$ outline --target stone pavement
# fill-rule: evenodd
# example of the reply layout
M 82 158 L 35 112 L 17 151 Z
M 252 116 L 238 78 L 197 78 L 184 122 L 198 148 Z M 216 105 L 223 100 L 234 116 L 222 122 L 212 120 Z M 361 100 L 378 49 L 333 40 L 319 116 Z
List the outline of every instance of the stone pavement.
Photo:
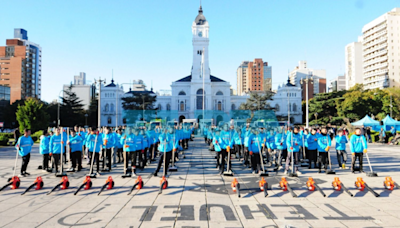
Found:
M 400 148 L 386 145 L 370 145 L 369 155 L 374 169 L 380 177 L 368 177 L 364 174 L 351 174 L 349 170 L 342 170 L 337 168 L 335 151 L 331 150 L 333 165 L 336 169 L 336 175 L 318 174 L 316 170 L 302 169 L 303 173 L 299 178 L 287 178 L 298 197 L 294 199 L 290 193 L 281 191 L 278 184 L 283 174 L 283 169 L 275 176 L 265 178 L 271 188 L 268 198 L 258 188 L 259 177 L 250 173 L 250 169 L 244 169 L 238 160 L 233 160 L 233 170 L 241 185 L 241 199 L 230 188 L 233 177 L 219 176 L 215 167 L 214 152 L 209 152 L 202 139 L 195 139 L 186 153 L 186 157 L 178 162 L 178 172 L 170 173 L 168 179 L 169 187 L 159 194 L 160 177 L 154 177 L 150 174 L 155 170 L 155 162 L 139 172 L 145 184 L 143 189 L 133 191 L 131 195 L 126 195 L 136 180 L 133 178 L 121 179 L 122 163 L 110 173 L 106 173 L 93 180 L 93 187 L 89 190 L 81 190 L 76 197 L 73 194 L 81 183 L 89 169 L 69 174 L 70 188 L 66 190 L 57 190 L 49 195 L 45 194 L 61 180 L 36 168 L 41 162 L 41 157 L 38 153 L 38 146 L 34 147 L 28 170 L 32 175 L 21 179 L 21 187 L 16 190 L 6 189 L 0 192 L 0 227 L 144 227 L 299 227 L 400 227 L 400 189 L 390 191 L 383 188 L 384 176 L 392 176 L 394 180 L 400 182 Z M 16 151 L 10 147 L 0 149 L 0 185 L 5 184 L 12 173 Z M 361 192 L 355 189 L 354 182 L 360 175 L 381 197 L 376 197 L 367 191 Z M 346 193 L 334 191 L 330 184 L 337 175 L 355 196 L 351 197 Z M 24 196 L 19 195 L 40 175 L 44 179 L 44 190 L 31 190 Z M 311 175 L 328 197 L 324 197 L 318 192 L 309 192 L 304 185 Z M 100 197 L 96 195 L 110 174 L 116 183 L 112 190 L 104 190 Z M 18 160 L 18 171 L 22 160 Z M 369 167 L 365 166 L 364 170 L 368 171 Z

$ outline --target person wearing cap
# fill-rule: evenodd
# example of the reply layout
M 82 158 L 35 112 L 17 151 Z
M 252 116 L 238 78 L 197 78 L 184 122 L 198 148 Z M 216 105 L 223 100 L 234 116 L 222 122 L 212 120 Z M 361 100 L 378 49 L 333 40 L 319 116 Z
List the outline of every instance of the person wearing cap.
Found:
M 124 162 L 126 168 L 125 172 L 128 173 L 129 160 L 130 162 L 131 160 L 131 171 L 132 175 L 135 175 L 136 163 L 136 153 L 135 136 L 134 134 L 135 130 L 128 127 L 125 132 L 124 136 L 122 137 L 121 138 L 121 143 L 123 146 L 123 150 L 126 154 Z
M 115 145 L 116 143 L 114 135 L 113 135 L 110 127 L 106 127 L 105 126 L 103 136 L 102 134 L 103 149 L 105 152 L 104 154 L 102 167 L 103 169 L 104 170 L 106 162 L 107 162 L 107 171 L 111 171 L 112 155 L 112 149 Z
M 53 135 L 50 139 L 49 146 L 49 154 L 52 158 L 52 165 L 55 169 L 55 172 L 57 175 L 58 171 L 58 165 L 60 161 L 62 148 L 63 148 L 63 142 L 61 139 L 61 135 L 60 128 L 55 128 L 54 134 Z
M 316 129 L 313 128 L 310 134 L 308 134 L 305 141 L 307 142 L 307 155 L 306 155 L 309 161 L 309 167 L 307 168 L 311 169 L 312 163 L 314 163 L 314 168 L 318 167 L 317 166 L 318 156 L 317 148 L 318 150 L 318 137 Z

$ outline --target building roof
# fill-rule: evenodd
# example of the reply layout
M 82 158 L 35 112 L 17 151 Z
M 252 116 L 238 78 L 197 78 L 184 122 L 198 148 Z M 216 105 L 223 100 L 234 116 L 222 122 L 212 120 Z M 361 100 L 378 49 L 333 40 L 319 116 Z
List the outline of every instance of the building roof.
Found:
M 286 86 L 289 87 L 296 87 L 296 86 L 290 83 L 290 80 L 288 76 L 288 80 Z
M 200 5 L 199 12 L 199 13 L 195 19 L 196 26 L 197 25 L 203 25 L 206 21 L 206 19 L 204 15 L 203 14 L 202 8 Z
M 177 82 L 191 82 L 192 78 L 192 75 L 188 75 L 190 76 L 187 76 L 176 81 Z M 223 80 L 214 76 L 210 75 L 210 78 L 211 82 L 227 82 Z
M 128 92 L 124 94 L 133 94 L 137 95 L 142 94 L 150 94 L 155 95 L 155 94 L 152 90 L 148 91 L 149 90 L 141 91 L 137 91 L 133 90 L 130 88 Z
M 104 87 L 116 87 L 115 83 L 114 85 L 114 80 L 112 79 L 110 84 L 109 84 Z

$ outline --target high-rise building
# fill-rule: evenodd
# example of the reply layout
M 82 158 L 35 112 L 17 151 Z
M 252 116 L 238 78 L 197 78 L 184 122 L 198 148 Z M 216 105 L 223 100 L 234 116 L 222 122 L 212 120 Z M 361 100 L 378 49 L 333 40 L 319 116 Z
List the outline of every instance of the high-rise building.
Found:
M 345 46 L 345 66 L 346 86 L 346 90 L 348 90 L 356 84 L 363 84 L 363 71 L 362 50 L 362 37 L 360 37 L 358 41 L 359 42 L 353 42 Z
M 65 91 L 68 91 L 70 86 L 72 86 L 71 91 L 75 93 L 78 98 L 82 101 L 83 107 L 84 109 L 88 110 L 91 102 L 95 97 L 96 95 L 96 88 L 94 85 L 90 85 L 86 84 L 86 75 L 84 72 L 80 72 L 80 74 L 76 76 L 74 76 L 74 82 L 69 85 L 63 85 L 63 89 L 64 93 L 63 96 L 66 96 Z
M 14 29 L 14 39 L 6 39 L 6 46 L 0 46 L 0 85 L 10 86 L 10 104 L 17 100 L 24 99 L 28 97 L 34 97 L 40 99 L 41 97 L 41 62 L 42 52 L 40 46 L 28 40 L 27 31 L 23 29 Z
M 328 87 L 328 92 L 334 92 L 339 91 L 346 90 L 346 81 L 347 81 L 345 76 L 343 75 L 341 76 L 339 76 L 332 80 L 330 80 L 330 83 Z
M 364 89 L 368 89 L 392 87 L 400 87 L 400 12 L 400 8 L 395 8 L 392 10 L 382 15 L 364 26 L 362 30 L 363 36 L 362 48 L 363 62 L 363 79 Z
M 242 95 L 251 91 L 258 92 L 267 91 L 271 91 L 272 85 L 272 67 L 267 65 L 269 64 L 260 58 L 256 58 L 253 62 L 243 61 L 237 70 L 237 91 L 238 95 Z
M 74 85 L 86 85 L 86 74 L 84 72 L 80 72 L 80 74 L 75 76 L 74 77 Z
M 314 97 L 314 94 L 322 93 L 326 93 L 326 74 L 325 70 L 321 70 L 313 69 L 307 67 L 307 61 L 299 61 L 299 65 L 295 67 L 295 69 L 289 73 L 290 83 L 297 86 L 301 86 L 302 90 L 302 100 L 304 101 L 306 98 L 306 88 L 307 88 L 306 84 L 308 81 L 308 98 L 310 99 Z

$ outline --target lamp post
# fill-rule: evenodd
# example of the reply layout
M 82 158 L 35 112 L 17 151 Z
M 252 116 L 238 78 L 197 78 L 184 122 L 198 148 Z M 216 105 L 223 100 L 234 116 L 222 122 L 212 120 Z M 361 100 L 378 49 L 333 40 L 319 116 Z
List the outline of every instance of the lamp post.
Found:
M 305 97 L 306 103 L 306 127 L 308 130 L 309 126 L 309 104 L 308 87 L 309 81 L 312 85 L 313 83 L 313 74 L 312 72 L 308 74 L 307 73 L 306 79 L 302 79 L 301 81 L 301 85 L 302 84 L 306 83 L 306 89 L 305 94 L 306 92 L 306 99 Z M 309 77 L 310 75 L 310 79 Z
M 106 80 L 104 79 L 103 81 L 99 76 L 99 79 L 94 79 L 95 82 L 94 83 L 96 86 L 98 83 L 99 87 L 99 91 L 98 106 L 98 128 L 102 127 L 101 126 L 101 89 L 102 83 L 106 84 Z
M 85 127 L 87 127 L 87 120 L 88 114 L 87 113 L 83 116 L 85 116 Z
M 314 114 L 316 121 L 316 125 L 317 123 L 317 121 L 318 113 L 316 113 Z
M 61 126 L 60 125 L 60 102 L 56 102 L 58 103 L 57 118 L 57 127 Z M 58 95 L 58 98 L 60 98 L 61 91 L 62 92 L 64 92 L 64 90 L 61 90 Z
M 392 115 L 392 107 L 393 109 L 392 100 L 392 94 L 390 94 L 390 117 L 393 118 Z

